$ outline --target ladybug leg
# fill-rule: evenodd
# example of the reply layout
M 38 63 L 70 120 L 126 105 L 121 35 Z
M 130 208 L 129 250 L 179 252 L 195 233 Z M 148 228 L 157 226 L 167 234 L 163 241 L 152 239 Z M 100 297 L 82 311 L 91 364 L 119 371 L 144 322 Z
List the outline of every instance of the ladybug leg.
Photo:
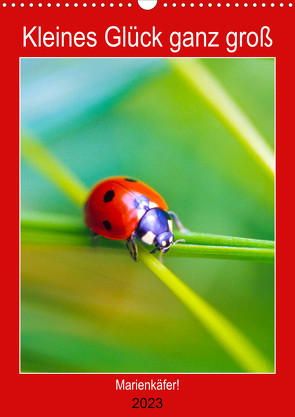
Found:
M 189 232 L 189 230 L 183 226 L 183 225 L 176 214 L 174 212 L 168 211 L 168 214 L 172 217 L 176 224 L 178 229 L 179 229 L 180 232 L 185 233 Z
M 91 246 L 96 247 L 97 245 L 97 240 L 100 235 L 92 231 L 91 232 Z
M 163 258 L 162 254 L 163 255 L 162 251 L 158 248 L 155 248 L 149 253 L 154 254 L 158 251 L 159 251 L 159 260 L 162 264 L 163 262 Z
M 128 250 L 133 260 L 136 261 L 138 260 L 138 252 L 137 245 L 135 240 L 135 236 L 133 235 L 131 235 L 126 241 L 126 247 Z

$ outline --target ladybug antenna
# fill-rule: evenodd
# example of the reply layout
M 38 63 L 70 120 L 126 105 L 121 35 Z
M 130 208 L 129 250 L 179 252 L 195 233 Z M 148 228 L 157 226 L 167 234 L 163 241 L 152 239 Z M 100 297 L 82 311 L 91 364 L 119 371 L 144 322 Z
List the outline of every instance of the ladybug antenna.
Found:
M 185 242 L 185 239 L 180 239 L 176 240 L 174 243 L 173 241 L 173 245 L 175 245 L 179 242 Z

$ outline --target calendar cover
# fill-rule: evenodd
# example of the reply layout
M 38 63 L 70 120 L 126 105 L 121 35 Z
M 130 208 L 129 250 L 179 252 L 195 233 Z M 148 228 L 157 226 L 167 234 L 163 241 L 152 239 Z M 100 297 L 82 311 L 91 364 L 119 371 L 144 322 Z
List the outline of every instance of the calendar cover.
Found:
M 2 137 L 3 300 L 2 305 L 4 377 L 8 410 L 32 415 L 151 414 L 163 415 L 196 414 L 258 415 L 291 409 L 287 375 L 292 369 L 291 351 L 293 282 L 291 260 L 292 208 L 293 97 L 294 93 L 293 44 L 294 3 L 283 2 L 168 2 L 153 0 L 104 2 L 1 2 L 1 47 L 2 119 L 4 130 Z

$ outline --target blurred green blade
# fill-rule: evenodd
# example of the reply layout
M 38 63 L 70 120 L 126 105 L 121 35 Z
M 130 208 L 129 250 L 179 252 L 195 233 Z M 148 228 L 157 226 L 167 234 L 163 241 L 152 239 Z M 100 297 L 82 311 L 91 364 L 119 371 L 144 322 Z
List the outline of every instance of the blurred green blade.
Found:
M 142 247 L 141 257 L 146 264 L 154 273 L 175 295 L 192 313 L 196 318 L 200 320 L 207 329 L 212 335 L 235 360 L 248 372 L 260 372 L 265 373 L 273 372 L 272 367 L 259 351 L 247 339 L 238 329 L 197 294 L 194 292 L 160 262 L 156 258 L 152 258 Z
M 56 185 L 64 191 L 76 203 L 81 206 L 85 203 L 88 191 L 87 190 L 79 179 L 70 172 L 54 155 L 50 154 L 49 150 L 44 147 L 42 143 L 32 137 L 33 136 L 22 132 L 21 147 L 22 156 L 29 162 L 39 170 Z
M 245 114 L 241 110 L 218 81 L 199 60 L 185 59 L 170 59 L 169 62 L 190 84 L 195 89 L 196 89 L 228 128 L 233 132 L 235 136 L 242 144 L 271 176 L 274 177 L 274 153 L 264 139 L 252 124 Z

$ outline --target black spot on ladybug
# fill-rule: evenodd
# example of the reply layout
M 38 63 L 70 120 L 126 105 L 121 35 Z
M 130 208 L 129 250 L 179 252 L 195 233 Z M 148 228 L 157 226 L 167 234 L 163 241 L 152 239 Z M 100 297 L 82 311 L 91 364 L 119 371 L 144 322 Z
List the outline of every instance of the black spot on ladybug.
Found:
M 125 178 L 126 181 L 133 182 L 137 182 L 137 180 L 135 179 L 129 178 Z
M 111 223 L 109 221 L 105 220 L 104 222 L 103 220 L 103 224 L 106 230 L 111 230 Z
M 109 190 L 105 193 L 104 198 L 104 202 L 107 202 L 105 203 L 112 201 L 112 198 L 113 200 L 115 194 L 113 190 Z

